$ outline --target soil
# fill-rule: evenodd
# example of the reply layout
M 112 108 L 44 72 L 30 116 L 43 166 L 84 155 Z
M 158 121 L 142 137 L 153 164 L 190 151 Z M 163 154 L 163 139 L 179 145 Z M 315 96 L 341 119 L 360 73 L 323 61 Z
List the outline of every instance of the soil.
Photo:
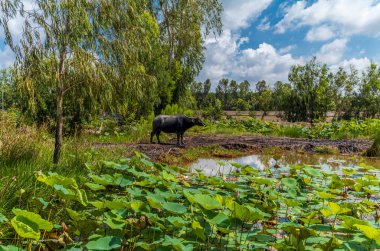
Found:
M 139 151 L 149 156 L 154 160 L 159 161 L 163 156 L 168 154 L 177 155 L 181 153 L 182 149 L 186 149 L 195 147 L 216 146 L 229 150 L 237 150 L 249 153 L 261 153 L 270 148 L 275 148 L 281 151 L 293 151 L 309 153 L 317 153 L 324 149 L 329 149 L 342 154 L 361 154 L 370 147 L 372 142 L 368 140 L 359 139 L 353 140 L 334 140 L 312 139 L 305 139 L 278 137 L 264 137 L 249 135 L 235 136 L 213 135 L 204 135 L 200 136 L 184 137 L 185 146 L 179 147 L 175 146 L 176 138 L 172 138 L 167 142 L 163 144 L 157 144 L 140 143 L 136 144 L 120 143 L 102 143 L 98 142 L 92 143 L 92 146 L 99 147 L 109 147 L 124 146 L 130 149 Z

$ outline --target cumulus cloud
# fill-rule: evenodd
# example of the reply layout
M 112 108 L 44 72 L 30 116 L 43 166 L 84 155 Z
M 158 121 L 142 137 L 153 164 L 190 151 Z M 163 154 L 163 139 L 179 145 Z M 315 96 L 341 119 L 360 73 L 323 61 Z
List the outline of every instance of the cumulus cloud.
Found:
M 224 8 L 223 19 L 224 29 L 229 30 L 236 30 L 249 27 L 251 23 L 251 21 L 255 19 L 260 15 L 262 11 L 268 7 L 272 0 L 257 0 L 253 1 L 241 0 L 233 0 L 235 1 L 227 0 L 222 1 Z
M 324 63 L 331 64 L 335 64 L 342 60 L 343 55 L 348 41 L 347 39 L 335 39 L 333 42 L 323 45 L 320 50 L 316 55 L 318 59 Z
M 253 49 L 251 48 L 243 50 L 241 54 L 238 59 L 239 65 L 236 69 L 233 69 L 234 77 L 240 80 L 247 79 L 252 83 L 256 82 L 259 80 L 264 79 L 268 82 L 273 84 L 276 80 L 287 81 L 288 75 L 289 70 L 292 65 L 298 64 L 302 64 L 305 60 L 302 58 L 294 58 L 291 54 L 287 54 L 281 55 L 271 44 L 265 43 L 261 43 L 257 49 Z
M 319 0 L 308 6 L 306 1 L 298 1 L 293 5 L 285 7 L 285 14 L 282 20 L 277 23 L 275 27 L 277 33 L 284 33 L 289 30 L 305 26 L 315 27 L 323 34 L 332 36 L 326 28 L 326 24 L 337 29 L 338 33 L 345 37 L 358 34 L 376 36 L 380 36 L 380 31 L 377 26 L 380 22 L 380 3 L 376 0 L 350 0 L 349 2 L 346 0 Z
M 346 71 L 349 71 L 351 65 L 355 67 L 359 72 L 359 73 L 364 71 L 365 70 L 370 66 L 371 62 L 367 57 L 363 57 L 365 58 L 353 58 L 339 62 L 340 63 L 331 66 L 330 68 L 333 72 L 337 72 L 339 69 L 339 67 L 343 67 Z
M 305 39 L 310 42 L 319 41 L 325 41 L 330 39 L 336 36 L 336 34 L 331 27 L 324 25 L 323 26 L 317 27 L 315 27 L 309 30 L 307 34 Z
M 272 0 L 259 0 L 255 1 L 239 0 L 232 1 L 228 0 L 223 0 L 224 11 L 222 19 L 224 26 L 224 30 L 221 36 L 217 38 L 211 37 L 205 39 L 205 53 L 206 61 L 200 74 L 197 78 L 202 81 L 207 78 L 210 78 L 213 82 L 215 87 L 216 82 L 222 78 L 226 77 L 238 80 L 242 78 L 237 74 L 242 74 L 244 66 L 244 61 L 241 59 L 246 52 L 243 52 L 240 47 L 250 39 L 246 37 L 241 37 L 240 32 L 241 30 L 250 26 L 253 20 L 256 20 L 264 10 L 268 7 Z M 263 25 L 266 21 L 268 20 L 264 20 Z
M 256 48 L 241 49 L 238 45 L 240 38 L 236 35 L 228 34 L 230 35 L 225 35 L 220 39 L 211 44 L 208 44 L 206 54 L 206 63 L 203 70 L 198 78 L 199 80 L 203 81 L 208 78 L 211 79 L 214 88 L 218 81 L 222 78 L 228 78 L 240 81 L 247 80 L 252 84 L 260 80 L 264 79 L 269 83 L 273 83 L 278 80 L 287 81 L 288 72 L 290 67 L 295 64 L 300 64 L 304 62 L 304 58 L 294 58 L 290 53 L 282 54 L 272 45 L 267 43 L 262 43 Z

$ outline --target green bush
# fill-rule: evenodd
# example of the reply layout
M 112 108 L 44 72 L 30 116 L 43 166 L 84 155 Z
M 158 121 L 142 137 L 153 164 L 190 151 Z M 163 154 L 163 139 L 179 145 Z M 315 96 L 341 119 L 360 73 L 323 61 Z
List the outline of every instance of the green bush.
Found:
M 210 103 L 208 105 L 206 109 L 202 112 L 202 116 L 207 119 L 214 121 L 222 119 L 224 112 L 222 108 L 222 104 L 220 100 L 218 99 L 216 99 L 214 104 Z
M 372 145 L 365 153 L 364 155 L 368 157 L 380 157 L 380 129 L 376 135 L 375 135 L 373 144 Z
M 308 136 L 305 133 L 305 127 L 296 125 L 292 126 L 285 126 L 281 127 L 281 128 L 278 133 L 278 136 L 282 136 L 294 138 L 304 138 Z
M 174 105 L 167 105 L 161 112 L 161 114 L 166 115 L 171 115 L 182 114 L 188 116 L 192 116 L 193 114 L 193 112 L 191 110 L 180 107 L 176 104 L 172 104 Z

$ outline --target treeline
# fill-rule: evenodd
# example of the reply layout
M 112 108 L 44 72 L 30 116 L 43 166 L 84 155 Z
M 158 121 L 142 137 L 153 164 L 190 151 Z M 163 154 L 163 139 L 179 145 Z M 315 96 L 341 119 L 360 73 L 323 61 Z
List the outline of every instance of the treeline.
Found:
M 319 63 L 315 57 L 304 65 L 295 65 L 291 67 L 288 77 L 288 84 L 277 80 L 272 87 L 264 80 L 258 81 L 253 87 L 247 80 L 239 83 L 233 80 L 221 79 L 217 85 L 215 91 L 211 91 L 211 83 L 209 79 L 204 82 L 194 82 L 190 87 L 199 109 L 207 111 L 214 110 L 219 106 L 223 110 L 263 111 L 264 116 L 268 111 L 281 111 L 285 119 L 292 122 L 300 121 L 313 122 L 325 119 L 328 111 L 335 111 L 335 120 L 358 118 L 374 118 L 380 113 L 380 67 L 373 62 L 362 74 L 352 66 L 347 71 L 341 67 L 335 74 L 324 64 Z

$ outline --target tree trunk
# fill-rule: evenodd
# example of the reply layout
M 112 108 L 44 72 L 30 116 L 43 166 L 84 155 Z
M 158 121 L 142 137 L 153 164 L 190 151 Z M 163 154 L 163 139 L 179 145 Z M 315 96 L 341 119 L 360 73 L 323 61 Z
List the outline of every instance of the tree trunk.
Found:
M 54 156 L 53 160 L 54 164 L 58 163 L 60 159 L 61 149 L 62 140 L 63 122 L 63 87 L 61 83 L 60 83 L 57 89 L 57 97 L 56 124 L 55 143 Z
M 58 81 L 57 92 L 57 98 L 56 119 L 55 145 L 54 152 L 53 163 L 56 164 L 59 162 L 61 153 L 62 138 L 63 126 L 63 101 L 64 87 L 63 82 L 64 66 L 64 62 L 66 54 L 66 48 L 64 47 L 60 52 L 60 56 L 59 69 L 57 81 Z

